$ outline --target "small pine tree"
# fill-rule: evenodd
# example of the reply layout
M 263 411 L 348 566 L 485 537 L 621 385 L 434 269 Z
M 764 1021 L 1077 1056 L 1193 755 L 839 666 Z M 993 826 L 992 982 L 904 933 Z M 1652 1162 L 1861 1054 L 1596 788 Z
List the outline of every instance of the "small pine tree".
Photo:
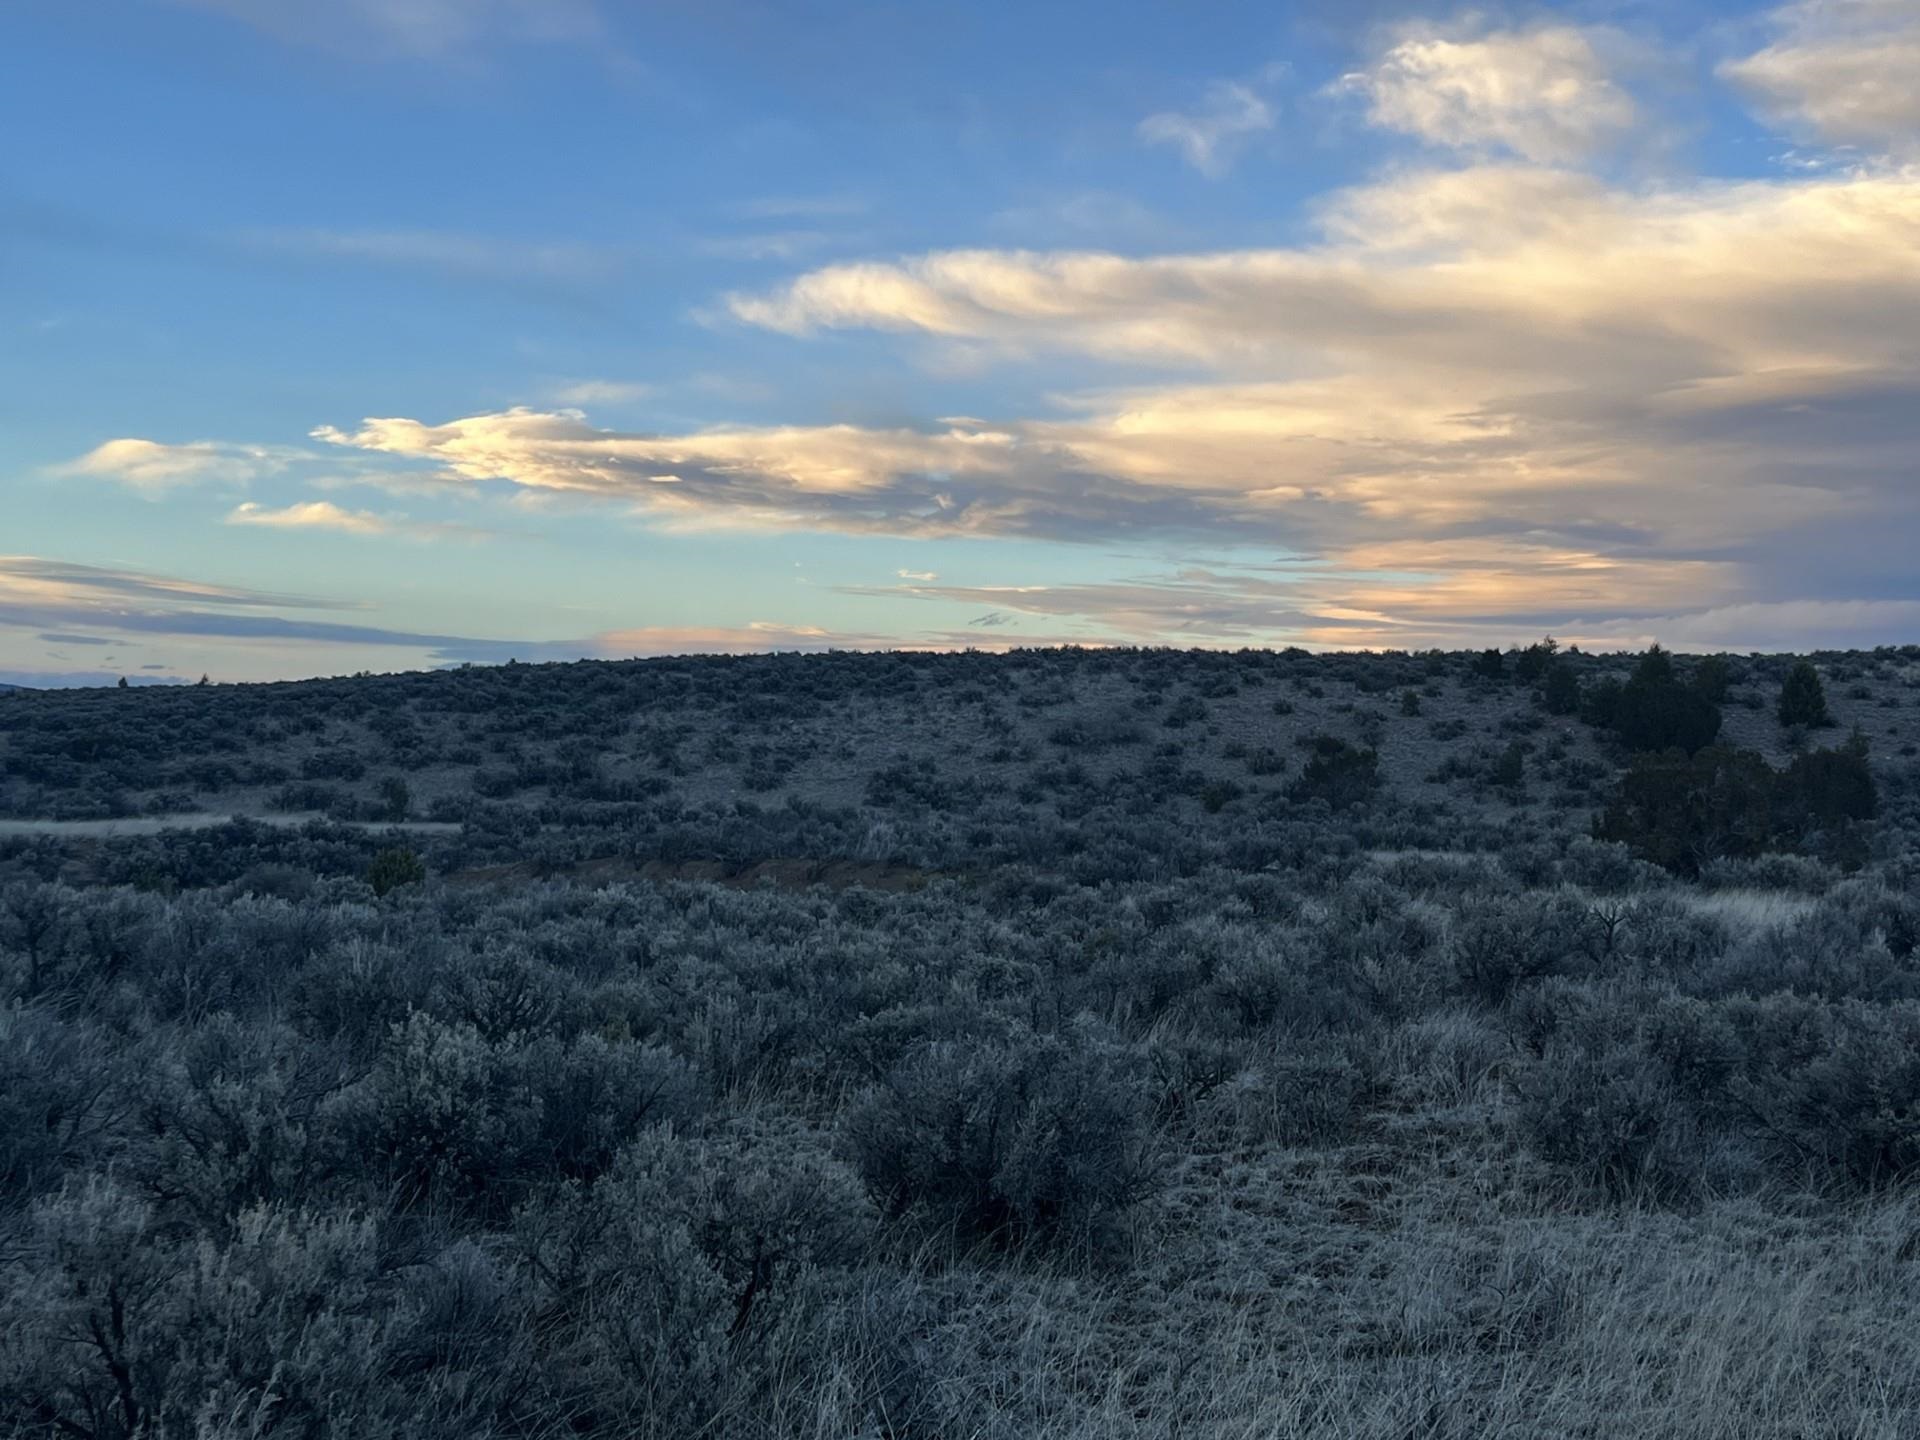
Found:
M 367 881 L 377 896 L 384 896 L 400 886 L 421 883 L 427 878 L 425 866 L 419 855 L 410 849 L 402 847 L 393 847 L 379 852 L 374 858 L 367 873 Z
M 1417 691 L 1410 689 L 1402 693 L 1400 709 L 1403 716 L 1416 717 L 1421 714 L 1421 706 L 1420 697 Z
M 1823 686 L 1817 671 L 1809 661 L 1801 660 L 1794 665 L 1783 684 L 1778 705 L 1778 719 L 1783 726 L 1823 727 L 1832 725 L 1834 721 L 1828 709 Z

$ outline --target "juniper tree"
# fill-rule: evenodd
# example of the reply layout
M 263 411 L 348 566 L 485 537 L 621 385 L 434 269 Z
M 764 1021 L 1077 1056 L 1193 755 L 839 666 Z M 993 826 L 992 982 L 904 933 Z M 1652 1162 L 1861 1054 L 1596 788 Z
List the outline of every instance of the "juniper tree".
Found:
M 1826 702 L 1823 686 L 1817 671 L 1809 661 L 1801 660 L 1794 665 L 1783 684 L 1778 704 L 1778 719 L 1783 726 L 1825 727 L 1834 723 Z

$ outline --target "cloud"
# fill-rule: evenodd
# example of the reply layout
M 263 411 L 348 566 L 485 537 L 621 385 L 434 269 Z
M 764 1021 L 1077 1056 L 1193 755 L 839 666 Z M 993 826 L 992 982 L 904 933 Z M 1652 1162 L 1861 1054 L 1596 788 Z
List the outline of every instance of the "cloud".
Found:
M 1908 643 L 1920 629 L 1920 600 L 1855 600 L 1800 600 L 1735 604 L 1689 613 L 1656 616 L 1598 631 L 1603 642 L 1636 649 L 1654 639 L 1681 649 L 1705 651 L 1740 651 L 1803 652 L 1819 649 L 1869 648 L 1885 643 Z
M 1366 97 L 1370 122 L 1438 146 L 1475 151 L 1506 151 L 1535 162 L 1556 163 L 1581 160 L 1626 132 L 1637 118 L 1633 101 L 1609 76 L 1594 32 L 1563 24 L 1546 24 L 1523 30 L 1453 31 L 1420 22 L 1400 29 L 1393 44 L 1369 68 L 1346 77 L 1338 88 Z
M 1167 111 L 1154 114 L 1141 121 L 1137 132 L 1147 143 L 1172 145 L 1181 151 L 1188 163 L 1203 174 L 1217 179 L 1229 170 L 1239 144 L 1249 136 L 1273 129 L 1275 116 L 1272 106 L 1249 85 L 1221 80 L 1210 85 L 1200 109 L 1189 113 Z
M 340 600 L 212 584 L 136 570 L 73 563 L 31 556 L 0 556 L 0 628 L 63 636 L 62 643 L 76 643 L 75 634 L 110 637 L 105 643 L 132 644 L 155 637 L 188 638 L 241 644 L 300 645 L 411 650 L 419 664 L 440 648 L 471 643 L 460 637 L 429 634 L 320 617 L 316 612 L 350 612 L 354 606 Z M 282 650 L 275 665 L 285 663 Z
M 1920 407 L 1920 168 L 1885 165 L 1771 181 L 1696 181 L 1628 188 L 1560 169 L 1478 162 L 1461 169 L 1401 172 L 1326 199 L 1318 242 L 1290 248 L 1130 258 L 1100 252 L 962 251 L 815 270 L 774 291 L 732 299 L 739 320 L 798 336 L 829 328 L 887 331 L 1019 357 L 1049 350 L 1112 364 L 1187 367 L 1197 378 L 1066 394 L 1049 413 L 993 422 L 1002 461 L 1053 469 L 1051 485 L 1026 478 L 1019 508 L 973 507 L 979 524 L 1105 539 L 1142 514 L 1176 529 L 1335 557 L 1364 544 L 1431 545 L 1478 564 L 1489 539 L 1530 537 L 1488 572 L 1498 593 L 1468 596 L 1451 561 L 1420 581 L 1463 621 L 1523 614 L 1536 585 L 1582 576 L 1615 592 L 1563 598 L 1558 614 L 1620 618 L 1629 594 L 1702 606 L 1893 597 L 1915 585 L 1904 538 L 1920 520 L 1911 467 Z M 1386 599 L 1425 634 L 1446 631 L 1447 616 L 1418 614 L 1412 587 Z
M 189 637 L 218 641 L 290 643 L 330 647 L 370 647 L 415 650 L 423 659 L 496 642 L 313 617 L 315 612 L 349 612 L 354 606 L 341 600 L 217 585 L 142 571 L 73 563 L 31 556 L 0 556 L 0 628 L 60 633 L 65 643 L 76 643 L 68 628 L 123 637 Z
M 615 405 L 632 404 L 651 398 L 657 393 L 657 388 L 649 383 L 606 380 L 581 380 L 558 386 L 552 393 L 554 400 L 569 407 L 605 404 Z
M 257 477 L 279 471 L 301 453 L 279 448 L 210 441 L 170 444 L 129 436 L 109 440 L 75 460 L 52 468 L 56 476 L 108 479 L 153 497 L 179 487 L 205 483 L 244 485 Z
M 722 259 L 746 261 L 795 261 L 833 246 L 846 249 L 857 237 L 834 231 L 795 228 L 789 229 L 710 237 L 699 242 L 698 249 L 703 254 Z
M 0 632 L 25 630 L 38 642 L 127 646 L 129 659 L 157 637 L 196 648 L 189 670 L 231 673 L 234 666 L 253 666 L 266 678 L 338 673 L 383 663 L 395 668 L 507 661 L 563 661 L 704 653 L 744 654 L 842 649 L 961 648 L 980 644 L 975 635 L 935 629 L 905 634 L 833 629 L 788 621 L 756 620 L 737 625 L 638 625 L 555 639 L 448 635 L 317 617 L 313 610 L 350 610 L 345 602 L 220 586 L 149 573 L 22 556 L 0 557 Z M 111 684 L 121 671 L 0 670 L 0 678 L 30 685 Z M 78 624 L 105 632 L 99 636 L 49 628 Z M 129 665 L 124 672 L 175 669 L 172 665 Z M 1035 636 L 1020 643 L 1048 643 Z
M 1777 125 L 1835 144 L 1912 152 L 1920 138 L 1920 9 L 1910 0 L 1802 0 L 1773 11 L 1769 19 L 1779 39 L 1752 55 L 1725 63 L 1719 72 L 1751 97 L 1764 116 Z
M 1651 605 L 1727 605 L 1782 583 L 1912 584 L 1903 537 L 1920 516 L 1909 473 L 1920 370 L 1920 174 L 1891 170 L 1840 177 L 1630 191 L 1531 167 L 1401 174 L 1329 201 L 1319 246 L 1132 260 L 1098 253 L 962 252 L 814 272 L 773 295 L 738 301 L 741 317 L 802 334 L 825 325 L 923 332 L 938 340 L 1187 364 L 1200 378 L 1058 396 L 1053 412 L 990 422 L 962 417 L 925 429 L 806 425 L 659 435 L 597 429 L 577 414 L 516 410 L 433 425 L 402 418 L 314 432 L 321 440 L 434 465 L 461 479 L 604 497 L 670 525 L 802 526 L 853 533 L 1263 543 L 1326 560 L 1334 587 L 1313 613 L 1317 643 L 1389 643 L 1518 615 L 1619 615 Z M 1370 568 L 1414 577 L 1383 588 L 1358 573 Z
M 1324 207 L 1325 243 L 1305 247 L 1130 259 L 1100 252 L 947 251 L 893 264 L 825 267 L 767 295 L 734 297 L 733 312 L 745 321 L 800 336 L 825 327 L 917 332 L 937 340 L 1182 365 L 1218 376 L 1188 385 L 1083 393 L 1070 401 L 1085 417 L 996 424 L 1015 449 L 1052 449 L 1098 474 L 1281 500 L 1308 492 L 1388 507 L 1443 506 L 1461 490 L 1550 490 L 1549 480 L 1620 483 L 1659 449 L 1700 438 L 1722 476 L 1739 427 L 1790 414 L 1799 417 L 1751 454 L 1753 478 L 1784 469 L 1774 441 L 1803 435 L 1865 459 L 1910 434 L 1896 408 L 1920 376 L 1920 170 L 1624 192 L 1583 177 L 1521 167 L 1405 174 L 1337 196 Z M 1832 431 L 1820 417 L 1857 403 L 1858 413 Z
M 580 413 L 516 409 L 432 424 L 405 418 L 370 418 L 352 432 L 325 425 L 312 433 L 323 442 L 435 464 L 446 474 L 470 482 L 504 481 L 537 493 L 598 497 L 630 506 L 657 524 L 677 529 L 806 527 L 857 534 L 935 535 L 1012 534 L 1071 536 L 1092 532 L 1166 533 L 1210 523 L 1186 510 L 1182 496 L 1090 472 L 1063 486 L 1078 464 L 1070 450 L 1003 430 L 960 424 L 922 431 L 837 425 L 718 429 L 668 436 L 593 428 Z
M 901 579 L 923 583 L 935 582 L 939 577 L 936 572 L 926 571 L 917 571 L 906 569 L 898 569 L 895 574 Z
M 1324 198 L 1303 241 L 1259 248 L 1129 256 L 1095 250 L 965 249 L 813 268 L 776 287 L 727 298 L 736 321 L 797 337 L 853 329 L 1010 367 L 1000 394 L 1034 393 L 1017 367 L 1077 368 L 1080 383 L 992 416 L 884 424 L 727 425 L 675 433 L 601 424 L 568 407 L 381 418 L 319 427 L 314 438 L 380 473 L 484 492 L 597 501 L 663 530 L 739 527 L 915 537 L 1008 537 L 1291 556 L 1284 572 L 1132 580 L 1120 589 L 970 593 L 912 573 L 897 577 L 954 607 L 949 636 L 982 612 L 1051 619 L 1068 634 L 1412 645 L 1535 632 L 1623 635 L 1652 624 L 1775 624 L 1792 604 L 1881 625 L 1918 591 L 1909 548 L 1920 519 L 1913 464 L 1920 414 L 1920 168 L 1887 161 L 1768 180 L 1620 180 L 1486 152 L 1581 154 L 1623 124 L 1592 33 L 1550 28 L 1420 38 L 1400 31 L 1374 69 L 1376 101 L 1409 73 L 1445 77 L 1462 47 L 1521 48 L 1541 81 L 1442 94 L 1432 134 L 1472 152 L 1440 168 L 1399 169 Z M 1575 101 L 1531 139 L 1526 109 L 1570 71 Z
M 349 58 L 376 61 L 462 59 L 484 45 L 496 43 L 580 43 L 601 38 L 604 28 L 593 0 L 336 0 L 324 5 L 308 0 L 175 0 L 175 4 L 216 14 L 253 26 L 282 41 L 322 48 Z
M 0 555 L 0 605 L 14 608 L 0 613 L 17 615 L 22 608 L 38 604 L 88 606 L 109 615 L 128 605 L 206 606 L 221 608 L 334 608 L 339 603 L 303 595 L 209 584 L 136 570 L 97 566 L 22 555 Z
M 841 587 L 849 595 L 916 599 L 971 608 L 993 606 L 969 625 L 1010 626 L 1018 614 L 1046 618 L 1067 638 L 1142 645 L 1229 646 L 1299 643 L 1331 648 L 1424 648 L 1441 645 L 1504 644 L 1548 631 L 1580 643 L 1644 645 L 1648 627 L 1685 645 L 1692 634 L 1678 617 L 1707 613 L 1739 585 L 1731 567 L 1704 561 L 1677 566 L 1657 560 L 1628 560 L 1574 550 L 1527 536 L 1473 542 L 1414 542 L 1357 546 L 1338 553 L 1267 566 L 1201 565 L 1112 581 L 978 586 L 928 584 L 889 588 Z
M 492 533 L 477 527 L 441 522 L 414 521 L 403 515 L 385 515 L 367 511 L 350 511 L 327 501 L 297 502 L 277 509 L 250 502 L 242 503 L 227 515 L 226 524 L 289 530 L 321 530 L 366 537 L 397 537 L 424 540 L 452 537 L 481 538 Z
M 225 519 L 228 524 L 293 529 L 324 529 L 359 535 L 383 535 L 392 533 L 393 523 L 386 518 L 367 511 L 350 512 L 329 502 L 309 502 L 293 504 L 280 509 L 270 509 L 248 501 L 235 508 Z
M 1678 607 L 1671 603 L 1713 595 L 1726 577 L 1705 569 L 1677 588 L 1670 574 L 1614 567 L 1588 556 L 1527 554 L 1521 545 L 1506 553 L 1439 559 L 1441 586 L 1369 582 L 1341 572 L 1340 564 L 1431 566 L 1440 553 L 1354 554 L 1339 560 L 1257 570 L 1207 566 L 1104 583 L 914 587 L 906 593 L 929 602 L 998 607 L 966 623 L 990 629 L 1018 624 L 1017 615 L 1041 617 L 1055 624 L 1052 642 L 1227 647 L 1300 643 L 1319 648 L 1416 648 L 1513 644 L 1546 632 L 1588 649 L 1639 649 L 1654 641 L 1690 651 L 1861 648 L 1904 641 L 1920 624 L 1920 599 L 1755 601 Z M 1508 586 L 1522 580 L 1532 608 L 1515 611 Z M 846 586 L 847 594 L 899 596 L 900 590 L 872 591 Z M 1637 594 L 1650 603 L 1622 609 L 1621 596 Z

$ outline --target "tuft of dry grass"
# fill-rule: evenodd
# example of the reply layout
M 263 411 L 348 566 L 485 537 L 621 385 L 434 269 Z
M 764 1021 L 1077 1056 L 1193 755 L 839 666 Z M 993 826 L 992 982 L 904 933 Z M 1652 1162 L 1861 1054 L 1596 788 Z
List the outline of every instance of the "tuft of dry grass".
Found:
M 1677 891 L 1684 904 L 1696 913 L 1708 916 L 1722 923 L 1733 938 L 1744 938 L 1793 923 L 1811 913 L 1818 903 L 1814 898 L 1784 892 L 1749 889 L 1731 889 L 1716 891 Z

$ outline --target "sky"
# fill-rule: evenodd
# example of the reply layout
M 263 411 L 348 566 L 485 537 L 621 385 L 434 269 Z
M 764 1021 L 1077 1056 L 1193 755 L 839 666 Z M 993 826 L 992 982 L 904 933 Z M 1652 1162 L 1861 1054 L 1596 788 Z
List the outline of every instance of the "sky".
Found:
M 1920 0 L 1617 0 L 1467 8 L 1373 0 L 935 4 L 749 0 L 10 0 L 0 11 L 0 682 L 239 681 L 499 662 L 717 651 L 1106 644 L 1415 649 L 1524 643 L 1746 651 L 1920 642 Z

